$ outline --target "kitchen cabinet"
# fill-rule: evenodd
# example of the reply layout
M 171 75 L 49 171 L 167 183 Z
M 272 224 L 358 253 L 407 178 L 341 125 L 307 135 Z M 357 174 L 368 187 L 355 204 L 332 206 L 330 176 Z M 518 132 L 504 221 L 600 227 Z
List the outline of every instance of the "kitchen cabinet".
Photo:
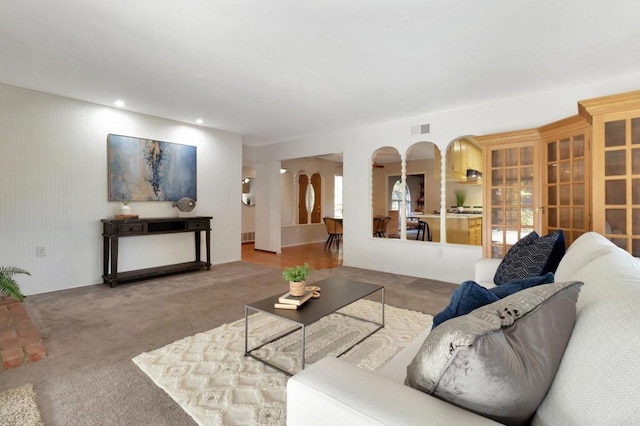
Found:
M 446 220 L 447 230 L 447 242 L 449 243 L 473 245 L 481 245 L 481 240 L 482 218 L 475 215 L 457 215 L 448 215 Z
M 481 245 L 482 241 L 482 215 L 453 214 L 448 214 L 446 219 L 447 235 L 447 243 L 475 245 Z M 441 242 L 440 215 L 435 214 L 431 215 L 425 215 L 417 216 L 428 224 L 432 235 L 432 242 Z
M 474 143 L 464 139 L 453 141 L 447 152 L 446 158 L 447 170 L 446 178 L 450 181 L 461 182 L 468 182 L 467 175 L 467 169 L 483 172 L 483 166 L 482 149 Z
M 468 218 L 468 245 L 482 245 L 482 218 L 480 217 Z

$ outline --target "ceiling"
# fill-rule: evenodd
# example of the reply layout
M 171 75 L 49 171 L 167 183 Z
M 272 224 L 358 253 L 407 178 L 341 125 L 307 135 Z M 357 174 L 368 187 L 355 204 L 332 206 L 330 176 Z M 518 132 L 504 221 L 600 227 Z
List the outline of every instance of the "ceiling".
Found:
M 125 101 L 128 110 L 190 123 L 201 117 L 203 125 L 245 135 L 245 144 L 258 145 L 339 129 L 572 86 L 640 72 L 637 54 L 640 49 L 640 2 L 633 0 L 569 0 L 557 1 L 509 0 L 321 0 L 311 1 L 289 0 L 109 0 L 4 0 L 0 4 L 0 82 L 11 85 L 109 106 L 118 98 Z

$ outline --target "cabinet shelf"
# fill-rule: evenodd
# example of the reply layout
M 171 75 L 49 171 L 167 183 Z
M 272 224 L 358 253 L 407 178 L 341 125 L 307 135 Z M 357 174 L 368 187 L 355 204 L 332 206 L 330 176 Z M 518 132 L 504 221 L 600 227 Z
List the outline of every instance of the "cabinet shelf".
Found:
M 103 277 L 104 282 L 108 284 L 131 281 L 172 274 L 202 269 L 207 267 L 207 263 L 200 261 L 187 262 L 141 269 L 137 270 L 120 272 L 116 274 L 109 274 Z

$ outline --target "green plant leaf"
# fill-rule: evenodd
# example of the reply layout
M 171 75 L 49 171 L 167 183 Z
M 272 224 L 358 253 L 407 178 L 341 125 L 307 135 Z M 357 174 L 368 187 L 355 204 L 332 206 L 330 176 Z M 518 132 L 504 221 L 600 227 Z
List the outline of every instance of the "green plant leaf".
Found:
M 310 265 L 305 262 L 304 265 L 300 265 L 296 266 L 288 267 L 283 270 L 283 278 L 287 281 L 299 282 L 304 281 L 308 278 L 310 270 Z
M 7 266 L 0 266 L 0 295 L 4 295 L 12 297 L 21 302 L 24 301 L 25 297 L 20 291 L 18 283 L 13 279 L 13 275 L 18 274 L 23 274 L 30 275 L 30 273 L 22 268 Z
M 466 191 L 461 189 L 458 189 L 454 191 L 456 200 L 456 205 L 461 208 L 464 204 L 466 197 Z

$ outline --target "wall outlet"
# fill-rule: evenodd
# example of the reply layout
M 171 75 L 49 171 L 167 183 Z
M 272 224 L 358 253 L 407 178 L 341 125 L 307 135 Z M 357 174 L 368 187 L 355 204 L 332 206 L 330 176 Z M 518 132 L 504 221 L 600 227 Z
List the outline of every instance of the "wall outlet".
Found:
M 36 256 L 38 257 L 42 257 L 46 256 L 46 247 L 42 246 L 38 246 L 37 248 L 36 246 Z

